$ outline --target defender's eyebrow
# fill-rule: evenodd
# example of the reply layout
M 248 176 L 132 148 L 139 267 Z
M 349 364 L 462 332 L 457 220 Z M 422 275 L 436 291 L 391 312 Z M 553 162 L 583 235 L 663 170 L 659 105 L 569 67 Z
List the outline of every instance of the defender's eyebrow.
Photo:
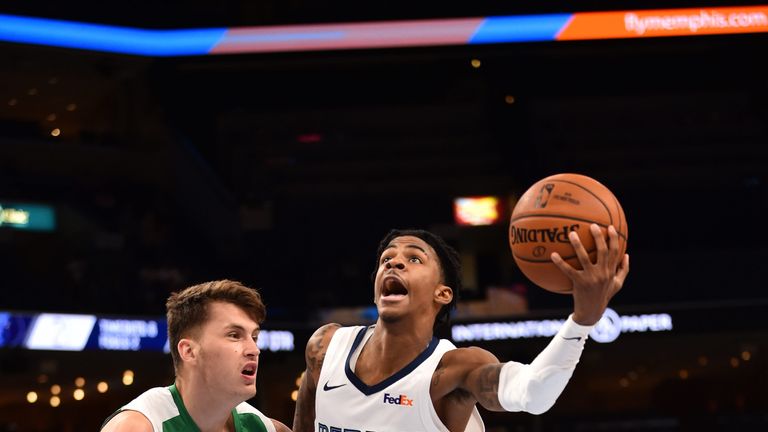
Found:
M 226 331 L 227 330 L 237 330 L 241 331 L 245 333 L 248 333 L 246 329 L 241 325 L 233 323 L 231 323 L 225 326 Z M 253 331 L 252 333 L 257 333 L 261 330 L 260 326 L 257 326 Z
M 245 331 L 245 328 L 241 325 L 232 323 L 225 325 L 225 329 L 230 330 L 238 330 Z

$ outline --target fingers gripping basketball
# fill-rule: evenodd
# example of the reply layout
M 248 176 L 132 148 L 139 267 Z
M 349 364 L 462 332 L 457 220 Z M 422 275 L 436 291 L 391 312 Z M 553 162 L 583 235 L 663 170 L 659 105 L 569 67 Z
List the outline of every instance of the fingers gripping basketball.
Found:
M 599 225 L 604 237 L 608 242 L 607 226 L 613 225 L 618 234 L 620 257 L 625 253 L 628 235 L 627 221 L 620 203 L 609 189 L 592 178 L 577 174 L 557 174 L 538 181 L 521 196 L 511 216 L 509 230 L 509 242 L 514 259 L 520 269 L 532 282 L 549 291 L 567 293 L 572 290 L 572 281 L 556 267 L 549 256 L 556 251 L 568 264 L 577 269 L 583 268 L 568 238 L 570 232 L 575 231 L 588 254 L 591 262 L 595 263 L 597 248 L 590 227 L 593 223 Z

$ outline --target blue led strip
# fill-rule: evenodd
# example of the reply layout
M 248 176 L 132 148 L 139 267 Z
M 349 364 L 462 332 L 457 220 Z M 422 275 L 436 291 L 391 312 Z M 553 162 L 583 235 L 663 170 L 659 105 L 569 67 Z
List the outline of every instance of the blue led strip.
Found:
M 572 17 L 572 14 L 554 14 L 550 15 L 511 16 L 503 17 L 490 17 L 485 19 L 471 38 L 468 44 L 485 44 L 515 42 L 554 41 L 557 35 L 565 26 Z
M 64 21 L 49 19 L 22 17 L 0 14 L 0 41 L 92 50 L 96 51 L 151 56 L 205 55 L 223 38 L 226 28 L 175 30 L 151 30 Z

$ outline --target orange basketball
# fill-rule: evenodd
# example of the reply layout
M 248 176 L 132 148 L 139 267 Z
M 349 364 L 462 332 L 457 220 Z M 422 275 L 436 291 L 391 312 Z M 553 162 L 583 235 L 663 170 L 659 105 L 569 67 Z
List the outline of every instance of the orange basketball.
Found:
M 618 231 L 621 255 L 626 251 L 628 228 L 624 212 L 618 200 L 608 188 L 594 179 L 583 175 L 566 173 L 549 176 L 537 182 L 526 191 L 518 201 L 511 216 L 509 230 L 509 242 L 514 259 L 521 271 L 535 284 L 549 291 L 560 293 L 572 292 L 572 282 L 555 266 L 550 257 L 553 252 L 558 252 L 567 263 L 578 269 L 582 268 L 568 239 L 568 232 L 576 231 L 592 262 L 596 260 L 596 246 L 589 226 L 595 222 L 602 228 L 603 234 L 608 240 L 607 228 L 611 224 Z

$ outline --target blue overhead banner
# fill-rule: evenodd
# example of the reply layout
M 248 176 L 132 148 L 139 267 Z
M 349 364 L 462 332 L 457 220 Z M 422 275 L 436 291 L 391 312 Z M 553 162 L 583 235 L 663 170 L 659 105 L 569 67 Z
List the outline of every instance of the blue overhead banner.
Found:
M 205 55 L 223 36 L 226 29 L 220 28 L 201 29 L 153 30 L 41 18 L 6 15 L 0 14 L 0 40 L 11 42 L 90 50 L 95 51 L 148 56 L 166 56 Z
M 0 348 L 18 348 L 34 350 L 69 351 L 97 350 L 110 351 L 144 351 L 169 352 L 166 318 L 107 317 L 92 315 L 47 313 L 29 314 L 6 312 L 0 312 Z M 262 330 L 259 335 L 258 346 L 263 351 L 294 351 L 294 335 L 292 331 L 278 330 Z

